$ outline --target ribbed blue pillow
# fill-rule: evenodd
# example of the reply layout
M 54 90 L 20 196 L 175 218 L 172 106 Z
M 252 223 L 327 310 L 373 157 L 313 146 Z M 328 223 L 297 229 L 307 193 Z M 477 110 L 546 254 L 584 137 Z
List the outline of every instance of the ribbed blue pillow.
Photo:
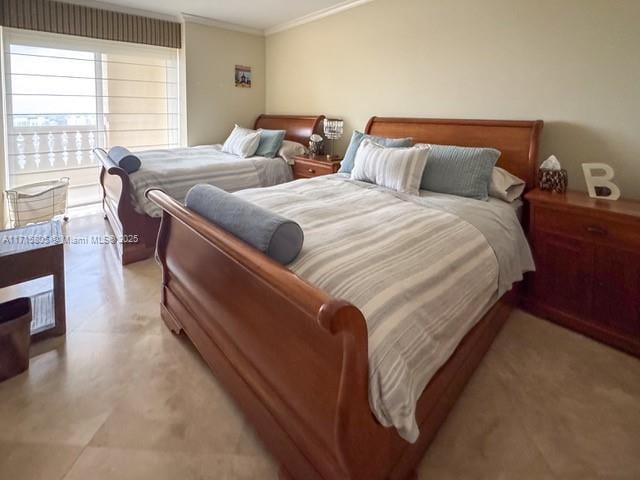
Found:
M 256 156 L 261 156 L 271 158 L 276 156 L 282 145 L 286 132 L 285 130 L 273 130 L 259 129 L 260 133 L 260 141 L 257 149 L 255 153 Z
M 127 148 L 120 146 L 114 146 L 109 151 L 107 155 L 111 160 L 128 173 L 132 173 L 140 169 L 142 165 L 141 161 L 138 156 L 130 152 Z
M 261 251 L 271 258 L 285 265 L 292 262 L 301 251 L 304 239 L 304 234 L 299 224 L 226 191 L 214 186 L 206 184 L 200 184 L 191 188 L 185 197 L 185 205 L 190 209 L 196 212 L 237 237 Z
M 441 193 L 450 194 L 487 201 L 492 171 L 502 152 L 491 148 L 462 147 L 458 146 L 436 145 L 432 144 L 424 171 L 421 183 L 421 189 Z
M 361 143 L 365 138 L 369 139 L 375 143 L 387 147 L 410 147 L 412 144 L 412 138 L 388 138 L 370 135 L 365 134 L 359 131 L 355 130 L 352 135 L 351 140 L 340 166 L 339 173 L 350 173 L 354 166 L 355 155 Z

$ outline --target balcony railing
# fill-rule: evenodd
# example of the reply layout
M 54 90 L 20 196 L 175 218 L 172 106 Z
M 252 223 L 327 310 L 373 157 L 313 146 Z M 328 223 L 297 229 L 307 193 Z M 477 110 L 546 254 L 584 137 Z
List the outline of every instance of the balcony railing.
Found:
M 91 152 L 94 147 L 104 143 L 104 135 L 93 125 L 84 125 L 80 126 L 28 126 L 11 128 L 7 136 L 7 150 L 9 186 L 16 186 L 66 176 L 72 180 L 69 189 L 69 206 L 74 207 L 99 202 L 98 173 L 98 163 Z
M 114 143 L 125 145 L 133 150 L 140 150 L 171 147 L 178 146 L 178 130 L 165 128 L 138 128 L 122 130 L 101 128 L 95 125 L 58 126 L 53 125 L 11 127 L 8 134 L 8 159 L 9 183 L 10 187 L 62 177 L 70 177 L 69 198 L 69 207 L 75 207 L 100 202 L 99 179 L 99 163 L 92 153 L 94 147 L 108 145 Z

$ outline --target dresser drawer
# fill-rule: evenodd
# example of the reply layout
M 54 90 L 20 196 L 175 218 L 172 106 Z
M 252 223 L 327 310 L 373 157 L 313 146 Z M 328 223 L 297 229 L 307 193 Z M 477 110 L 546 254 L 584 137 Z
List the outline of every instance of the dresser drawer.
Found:
M 559 234 L 563 234 L 584 240 L 590 240 L 602 243 L 609 243 L 630 248 L 640 249 L 640 226 L 617 221 L 613 219 L 606 219 L 579 213 L 547 208 L 538 204 L 534 212 L 534 229 Z
M 323 163 L 316 161 L 308 161 L 296 159 L 293 168 L 293 173 L 296 178 L 309 178 L 317 176 L 325 175 L 334 173 L 334 164 L 329 162 Z

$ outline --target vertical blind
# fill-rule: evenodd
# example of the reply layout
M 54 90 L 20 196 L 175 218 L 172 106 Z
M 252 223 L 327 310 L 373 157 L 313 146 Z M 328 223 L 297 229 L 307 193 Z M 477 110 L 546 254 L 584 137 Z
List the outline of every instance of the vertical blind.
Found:
M 180 109 L 178 79 L 178 49 L 98 40 L 46 33 L 14 30 L 4 28 L 4 77 L 6 97 L 6 142 L 8 181 L 10 187 L 61 177 L 70 177 L 69 205 L 73 207 L 95 203 L 100 200 L 98 184 L 98 164 L 92 153 L 94 147 L 108 148 L 115 145 L 123 145 L 134 151 L 139 150 L 177 147 L 180 143 Z

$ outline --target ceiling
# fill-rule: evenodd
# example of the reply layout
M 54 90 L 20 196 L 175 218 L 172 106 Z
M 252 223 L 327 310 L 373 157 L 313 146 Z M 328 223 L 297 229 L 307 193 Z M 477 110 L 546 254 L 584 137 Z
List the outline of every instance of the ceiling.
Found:
M 73 3 L 139 13 L 131 10 L 138 10 L 158 13 L 164 16 L 177 17 L 183 14 L 204 17 L 214 20 L 230 23 L 258 30 L 266 30 L 274 27 L 300 18 L 312 14 L 344 4 L 353 3 L 343 0 L 109 0 L 105 2 L 97 1 L 69 0 Z

